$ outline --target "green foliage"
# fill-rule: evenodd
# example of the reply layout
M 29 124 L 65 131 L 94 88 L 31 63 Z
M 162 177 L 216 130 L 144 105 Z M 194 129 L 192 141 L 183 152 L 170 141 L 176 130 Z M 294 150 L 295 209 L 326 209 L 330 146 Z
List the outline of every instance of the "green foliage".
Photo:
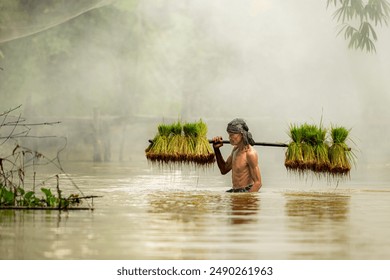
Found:
M 0 186 L 0 205 L 2 205 L 9 206 L 14 204 L 15 202 L 15 198 L 14 193 L 10 190 L 1 185 Z
M 14 206 L 21 207 L 43 207 L 58 208 L 65 209 L 70 206 L 77 206 L 81 202 L 78 195 L 72 194 L 68 197 L 64 198 L 54 195 L 49 188 L 41 188 L 41 192 L 45 195 L 39 199 L 34 191 L 26 191 L 20 187 L 6 187 L 0 184 L 0 206 L 6 206 L 10 207 Z
M 183 126 L 183 132 L 185 136 L 192 137 L 197 137 L 198 130 L 198 126 L 197 123 L 185 123 Z
M 349 130 L 343 127 L 333 127 L 331 130 L 331 136 L 333 143 L 344 143 L 346 140 L 349 134 Z
M 56 186 L 57 196 L 53 194 L 49 188 L 41 188 L 44 197 L 38 198 L 35 192 L 38 166 L 41 165 L 54 165 L 61 173 L 65 173 L 58 158 L 59 151 L 56 158 L 49 158 L 39 152 L 19 145 L 9 145 L 5 139 L 0 145 L 2 155 L 0 158 L 0 206 L 15 207 L 46 207 L 62 209 L 66 208 L 70 205 L 76 205 L 80 202 L 80 198 L 76 195 L 72 194 L 67 198 L 63 197 L 61 193 L 58 174 L 50 178 L 56 178 Z M 5 132 L 3 136 L 8 135 L 8 137 L 2 137 L 8 139 L 13 139 L 17 141 L 21 138 L 27 135 L 30 130 L 30 126 L 35 124 L 23 124 L 24 120 L 18 119 L 18 123 L 14 124 L 11 113 L 18 109 L 19 107 L 8 110 L 0 114 L 0 119 L 2 118 L 2 122 L 0 121 L 0 132 Z M 11 123 L 13 127 L 11 131 L 3 130 L 4 127 Z M 32 176 L 31 180 L 26 180 L 26 173 L 30 173 Z M 27 182 L 32 182 L 31 190 L 27 190 Z M 72 180 L 72 184 L 82 193 L 82 192 Z M 28 172 L 29 167 L 33 169 L 32 173 Z M 40 185 L 46 185 L 45 179 Z M 3 155 L 9 150 L 7 155 Z M 18 129 L 22 126 L 22 130 Z
M 329 149 L 330 168 L 334 172 L 341 174 L 349 174 L 351 167 L 351 163 L 355 161 L 355 156 L 353 152 L 349 149 L 346 143 L 350 130 L 340 126 L 336 126 L 331 129 L 331 137 L 332 143 Z
M 35 196 L 35 192 L 31 191 L 24 193 L 23 200 L 21 201 L 21 205 L 24 206 L 31 207 L 42 206 L 43 204 L 42 200 L 38 198 Z
M 300 143 L 302 140 L 302 131 L 299 126 L 295 125 L 290 125 L 289 135 L 293 142 L 298 143 Z
M 185 139 L 182 134 L 182 126 L 180 122 L 178 120 L 178 122 L 171 125 L 170 128 L 170 134 L 168 140 L 167 153 L 172 161 L 180 161 L 182 156 L 182 151 Z
M 169 136 L 171 132 L 171 126 L 164 124 L 160 124 L 158 127 L 158 132 L 157 136 L 164 136 L 169 137 Z
M 44 193 L 45 197 L 45 202 L 48 207 L 54 207 L 58 206 L 59 198 L 56 197 L 52 194 L 50 189 L 45 188 L 41 188 L 41 191 Z
M 194 163 L 200 165 L 207 165 L 213 163 L 215 160 L 211 146 L 207 138 L 207 125 L 200 119 L 197 123 L 188 123 L 182 124 L 178 122 L 169 125 L 161 124 L 158 127 L 158 133 L 153 140 L 153 142 L 145 151 L 147 159 L 154 163 L 161 163 L 165 164 L 170 163 L 176 163 L 180 164 L 185 163 Z
M 348 175 L 351 168 L 351 159 L 353 154 L 345 142 L 348 138 L 349 130 L 343 127 L 334 127 L 329 131 L 322 127 L 322 123 L 320 126 L 305 124 L 301 125 L 290 125 L 290 129 L 289 133 L 291 140 L 286 151 L 285 165 L 288 170 L 302 174 L 308 171 L 312 171 L 319 175 L 327 174 L 331 176 L 343 176 Z M 331 147 L 327 140 L 330 136 L 331 140 Z
M 365 50 L 368 52 L 376 52 L 375 44 L 374 43 L 378 38 L 374 28 L 378 26 L 387 25 L 390 14 L 390 3 L 385 0 L 370 0 L 366 1 L 360 0 L 327 0 L 327 6 L 334 5 L 336 9 L 334 16 L 335 20 L 341 24 L 340 33 L 344 32 L 344 38 L 349 41 L 348 47 L 355 49 Z
M 310 125 L 306 123 L 301 126 L 302 142 L 303 142 L 311 146 L 312 146 L 316 145 L 317 141 L 317 138 L 320 137 L 319 134 L 320 130 L 319 129 L 316 125 Z

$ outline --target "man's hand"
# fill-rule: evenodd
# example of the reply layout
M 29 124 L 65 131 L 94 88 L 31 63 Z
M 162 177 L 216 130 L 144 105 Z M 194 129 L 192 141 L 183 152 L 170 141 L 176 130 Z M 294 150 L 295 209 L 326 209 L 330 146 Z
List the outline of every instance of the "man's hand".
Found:
M 220 136 L 216 136 L 218 137 L 214 137 L 212 140 L 213 144 L 213 148 L 217 149 L 218 148 L 222 147 L 223 145 L 223 141 L 222 143 L 223 138 Z

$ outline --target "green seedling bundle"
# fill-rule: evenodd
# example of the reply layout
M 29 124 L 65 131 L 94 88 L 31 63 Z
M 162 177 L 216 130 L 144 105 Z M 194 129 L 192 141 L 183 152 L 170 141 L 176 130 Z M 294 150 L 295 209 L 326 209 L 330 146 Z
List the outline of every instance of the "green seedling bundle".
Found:
M 168 145 L 172 124 L 171 126 L 163 124 L 158 125 L 158 132 L 154 139 L 153 138 L 153 142 L 146 150 L 146 155 L 148 159 L 154 162 L 154 161 L 158 161 L 163 162 L 168 161 L 171 157 L 168 153 Z
M 330 169 L 332 173 L 342 174 L 345 175 L 349 174 L 351 167 L 351 162 L 353 162 L 355 157 L 353 153 L 348 149 L 346 142 L 350 131 L 343 127 L 333 127 L 331 130 L 331 137 L 332 141 L 331 145 L 329 149 Z
M 287 149 L 286 154 L 285 165 L 288 170 L 296 170 L 296 171 L 304 169 L 303 152 L 301 145 L 302 147 L 302 132 L 301 128 L 295 125 L 291 125 L 290 128 L 289 135 L 291 139 L 291 141 L 288 146 Z
M 295 125 L 290 125 L 289 135 L 291 139 L 286 151 L 285 166 L 288 171 L 296 172 L 303 175 L 307 172 L 313 172 L 319 175 L 329 175 L 333 177 L 348 176 L 351 168 L 351 162 L 354 158 L 353 154 L 346 143 L 348 139 L 349 130 L 343 127 L 334 127 L 328 130 L 323 127 L 305 123 L 299 126 Z
M 214 163 L 215 157 L 212 148 L 207 138 L 207 125 L 201 120 L 194 123 L 184 123 L 178 122 L 171 124 L 160 124 L 158 127 L 158 132 L 147 149 L 145 151 L 147 159 L 153 163 L 165 164 L 174 163 L 182 164 L 185 163 L 193 163 L 197 165 L 208 165 Z

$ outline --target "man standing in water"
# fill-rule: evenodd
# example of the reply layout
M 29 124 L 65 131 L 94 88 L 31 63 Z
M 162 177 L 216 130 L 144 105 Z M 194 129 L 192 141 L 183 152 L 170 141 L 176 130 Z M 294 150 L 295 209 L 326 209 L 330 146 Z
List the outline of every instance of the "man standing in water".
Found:
M 229 156 L 225 162 L 219 148 L 223 146 L 222 137 L 218 136 L 213 138 L 213 146 L 216 157 L 218 167 L 223 175 L 227 174 L 228 172 L 232 170 L 232 180 L 233 188 L 226 192 L 258 192 L 262 185 L 260 170 L 258 164 L 258 155 L 255 149 L 252 147 L 255 143 L 247 125 L 243 119 L 235 119 L 228 124 L 227 129 L 230 143 L 234 146 L 230 156 Z

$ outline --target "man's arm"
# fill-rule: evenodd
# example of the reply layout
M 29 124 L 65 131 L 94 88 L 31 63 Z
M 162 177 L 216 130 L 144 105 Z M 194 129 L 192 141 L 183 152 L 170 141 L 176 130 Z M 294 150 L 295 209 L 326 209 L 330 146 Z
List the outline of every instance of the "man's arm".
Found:
M 220 170 L 221 174 L 225 175 L 226 174 L 232 169 L 232 159 L 231 154 L 226 161 L 224 160 L 222 155 L 220 149 L 214 147 L 214 151 L 216 158 L 217 164 Z
M 226 174 L 232 169 L 232 159 L 231 154 L 228 158 L 227 161 L 224 160 L 220 150 L 219 148 L 224 145 L 223 144 L 222 141 L 222 137 L 214 137 L 213 140 L 213 147 L 216 158 L 217 163 L 218 167 L 220 170 L 221 174 L 225 175 Z
M 253 181 L 254 182 L 252 187 L 250 190 L 250 192 L 258 192 L 260 189 L 262 185 L 261 175 L 259 166 L 258 165 L 258 155 L 256 151 L 252 149 L 252 150 L 248 152 L 247 157 L 247 161 L 248 163 L 251 176 L 251 177 Z

